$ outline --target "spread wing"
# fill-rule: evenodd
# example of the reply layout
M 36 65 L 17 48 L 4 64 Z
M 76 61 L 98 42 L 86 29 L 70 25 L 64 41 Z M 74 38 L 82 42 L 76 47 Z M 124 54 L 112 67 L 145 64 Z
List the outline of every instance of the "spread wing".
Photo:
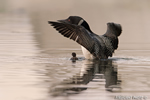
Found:
M 112 23 L 107 23 L 107 30 L 105 34 L 103 35 L 109 37 L 110 38 L 114 49 L 117 49 L 118 47 L 119 39 L 118 41 L 118 36 L 120 36 L 122 32 L 122 28 L 120 24 Z
M 48 21 L 49 25 L 50 23 L 51 25 L 52 26 L 60 33 L 65 37 L 69 38 L 75 41 L 84 47 L 91 53 L 93 53 L 94 39 L 93 40 L 92 35 L 96 35 L 92 33 L 91 33 L 84 28 L 84 27 L 77 25 L 66 23 L 56 22 Z

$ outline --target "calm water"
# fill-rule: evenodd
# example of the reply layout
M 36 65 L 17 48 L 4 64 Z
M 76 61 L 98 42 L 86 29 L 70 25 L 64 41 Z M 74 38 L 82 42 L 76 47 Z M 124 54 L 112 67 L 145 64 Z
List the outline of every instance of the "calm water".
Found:
M 130 28 L 134 22 L 138 23 L 136 19 L 129 25 L 126 24 L 134 19 L 132 18 L 127 20 L 117 19 L 117 15 L 114 17 L 112 17 L 112 20 L 122 21 L 124 31 L 120 38 L 120 42 L 119 49 L 115 53 L 113 57 L 106 60 L 85 60 L 82 53 L 79 45 L 70 40 L 65 39 L 59 34 L 51 27 L 47 23 L 48 20 L 59 18 L 66 18 L 63 16 L 68 16 L 67 13 L 71 11 L 66 9 L 74 7 L 79 4 L 74 1 L 74 5 L 70 6 L 73 3 L 68 1 L 65 8 L 63 8 L 60 12 L 52 3 L 49 9 L 50 13 L 46 17 L 44 14 L 43 9 L 46 9 L 47 5 L 43 8 L 37 12 L 34 11 L 27 14 L 25 9 L 20 8 L 9 13 L 0 13 L 0 100 L 86 100 L 149 100 L 150 98 L 150 46 L 149 35 L 147 18 L 149 19 L 149 17 L 142 17 L 142 24 L 136 24 L 133 29 Z M 97 20 L 91 23 L 91 26 L 96 26 L 91 28 L 99 33 L 103 33 L 105 29 L 102 25 L 102 30 L 98 30 L 100 26 L 97 28 Z M 71 55 L 72 52 L 76 52 L 79 60 L 75 62 L 70 61 Z M 141 13 L 145 15 L 147 10 L 142 10 L 139 13 L 135 11 L 135 15 L 138 15 L 138 19 Z M 82 10 L 79 10 L 80 7 L 76 9 L 70 9 L 75 12 L 79 11 L 78 14 L 81 14 Z M 134 6 L 129 13 L 133 10 L 137 10 L 138 6 Z M 106 23 L 108 18 L 104 19 L 101 24 Z M 105 8 L 106 12 L 111 9 L 107 9 L 101 4 L 102 8 Z M 55 12 L 51 12 L 54 7 L 57 11 Z M 54 17 L 58 12 L 61 16 Z M 97 5 L 96 5 L 91 9 L 96 9 Z M 140 29 L 140 25 L 146 25 Z M 102 18 L 106 16 L 103 12 Z M 142 6 L 145 9 L 149 6 Z M 124 2 L 124 5 L 128 4 L 128 2 Z M 93 14 L 97 15 L 97 12 L 93 12 Z M 98 19 L 98 16 L 93 19 L 94 20 Z M 131 38 L 136 35 L 135 39 Z M 94 1 L 95 5 L 98 2 Z M 34 8 L 34 3 L 31 2 Z M 37 3 L 36 7 L 38 11 L 38 8 Z M 87 15 L 86 11 L 84 15 Z M 36 2 L 40 3 L 40 1 Z M 126 14 L 122 15 L 122 17 Z M 91 22 L 90 18 L 89 22 Z M 141 32 L 143 32 L 141 36 Z
M 127 96 L 125 97 L 135 96 L 134 98 L 138 96 L 143 96 L 148 98 L 147 100 L 150 98 L 150 72 L 149 74 L 150 66 L 150 50 L 118 50 L 113 57 L 107 60 L 96 61 L 88 60 L 84 60 L 83 56 L 81 52 L 80 48 L 57 48 L 41 49 L 33 31 L 28 16 L 23 14 L 19 15 L 13 15 L 10 18 L 8 13 L 1 15 L 1 20 L 0 35 L 0 82 L 0 100 L 82 100 L 86 98 L 86 100 L 113 100 L 117 96 Z M 70 61 L 71 54 L 73 51 L 77 53 L 77 55 L 80 59 L 74 63 Z

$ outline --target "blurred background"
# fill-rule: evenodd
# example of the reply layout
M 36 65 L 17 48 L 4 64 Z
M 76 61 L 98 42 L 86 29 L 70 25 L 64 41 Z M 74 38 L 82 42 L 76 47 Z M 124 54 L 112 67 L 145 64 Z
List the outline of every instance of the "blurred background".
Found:
M 0 0 L 0 100 L 83 100 L 86 96 L 86 100 L 112 100 L 117 95 L 126 95 L 149 96 L 150 92 L 150 75 L 149 71 L 150 69 L 150 35 L 149 31 L 150 27 L 150 0 Z M 84 60 L 80 45 L 62 36 L 48 24 L 48 21 L 54 21 L 67 18 L 70 16 L 81 16 L 88 22 L 93 32 L 100 35 L 105 34 L 107 25 L 105 23 L 112 22 L 121 24 L 123 31 L 119 38 L 119 47 L 112 58 L 105 61 L 93 62 L 88 60 Z M 80 60 L 75 63 L 70 62 L 71 52 L 76 52 Z M 75 94 L 71 96 L 70 94 Z
M 40 42 L 40 47 L 45 48 L 59 47 L 70 48 L 78 48 L 79 46 L 78 44 L 63 37 L 57 32 L 49 25 L 48 25 L 47 21 L 54 21 L 67 18 L 72 15 L 79 16 L 83 17 L 89 24 L 92 30 L 97 34 L 104 34 L 106 30 L 106 23 L 109 22 L 113 22 L 121 24 L 123 29 L 122 34 L 119 38 L 120 42 L 119 49 L 150 49 L 149 45 L 150 41 L 149 36 L 150 20 L 149 22 L 150 15 L 149 10 L 150 12 L 150 5 L 149 7 L 150 1 L 148 0 L 144 1 L 140 0 L 139 1 L 135 0 L 121 0 L 123 1 L 117 0 L 100 0 L 102 1 L 96 0 L 66 0 L 62 1 L 58 0 L 20 0 L 1 0 L 0 2 L 0 10 L 2 14 L 2 12 L 15 13 L 27 13 L 31 23 L 34 31 L 36 34 L 36 40 Z

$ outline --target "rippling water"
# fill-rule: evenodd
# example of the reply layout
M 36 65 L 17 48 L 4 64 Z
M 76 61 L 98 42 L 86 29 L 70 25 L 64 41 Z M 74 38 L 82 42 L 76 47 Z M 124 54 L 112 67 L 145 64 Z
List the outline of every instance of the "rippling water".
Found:
M 55 31 L 51 32 L 48 36 L 43 33 L 46 31 L 41 31 L 43 34 L 38 33 L 39 31 L 35 31 L 36 28 L 40 28 L 38 23 L 36 22 L 38 18 L 34 16 L 30 16 L 25 13 L 13 12 L 15 13 L 4 13 L 0 14 L 0 100 L 86 100 L 120 100 L 125 98 L 129 100 L 144 100 L 145 98 L 150 99 L 150 72 L 149 74 L 150 66 L 150 49 L 133 49 L 132 45 L 143 45 L 143 43 L 127 44 L 121 46 L 130 46 L 126 49 L 120 49 L 116 51 L 113 57 L 106 60 L 85 60 L 82 53 L 80 48 L 72 42 L 64 41 L 61 43 L 55 38 L 61 39 L 63 37 L 57 37 L 56 32 Z M 76 52 L 79 59 L 78 61 L 74 62 L 70 60 L 72 52 Z M 146 46 L 150 45 L 147 42 Z M 142 99 L 139 98 L 143 95 Z M 44 28 L 49 26 L 45 26 Z M 41 36 L 44 34 L 45 36 Z

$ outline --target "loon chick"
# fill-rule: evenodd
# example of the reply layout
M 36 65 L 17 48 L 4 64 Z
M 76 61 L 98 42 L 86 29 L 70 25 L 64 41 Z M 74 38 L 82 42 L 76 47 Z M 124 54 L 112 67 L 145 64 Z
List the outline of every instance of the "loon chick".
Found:
M 57 22 L 49 21 L 47 22 L 52 26 L 60 33 L 65 37 L 69 38 L 75 41 L 79 44 L 80 44 L 82 49 L 83 55 L 84 55 L 86 59 L 95 59 L 93 58 L 100 59 L 107 59 L 108 57 L 112 57 L 112 56 L 114 52 L 118 47 L 119 40 L 118 39 L 118 35 L 119 37 L 122 31 L 122 28 L 120 24 L 112 23 L 114 22 L 108 23 L 107 24 L 107 30 L 105 34 L 103 35 L 98 35 L 92 32 L 87 22 L 82 18 L 78 16 L 70 16 L 70 17 L 64 20 L 58 20 Z
M 73 51 L 71 60 L 74 62 L 79 59 L 76 57 L 76 53 L 74 52 Z

